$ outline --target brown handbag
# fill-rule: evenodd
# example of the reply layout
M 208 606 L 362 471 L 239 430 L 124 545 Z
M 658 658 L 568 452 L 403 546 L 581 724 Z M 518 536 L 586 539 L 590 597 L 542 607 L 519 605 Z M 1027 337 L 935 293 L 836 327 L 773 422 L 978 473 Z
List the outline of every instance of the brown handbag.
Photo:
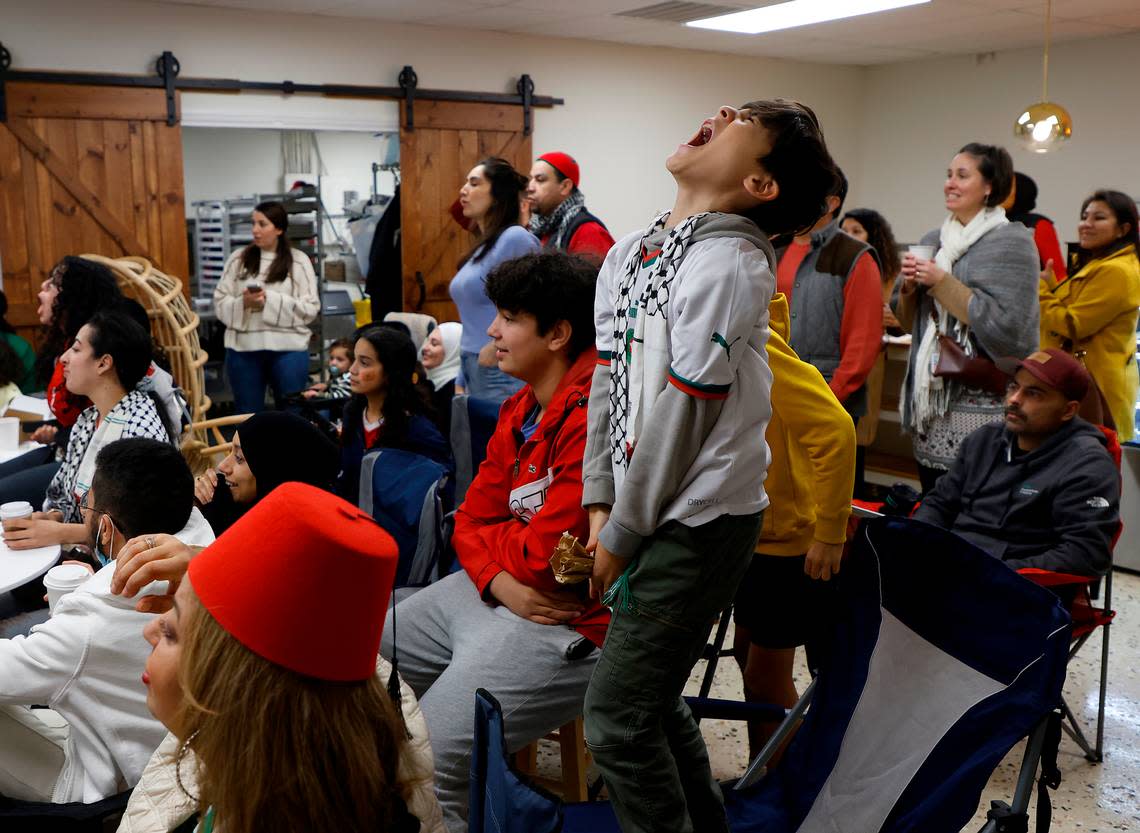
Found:
M 979 389 L 995 395 L 1004 395 L 1010 378 L 1004 373 L 989 359 L 981 356 L 970 356 L 952 337 L 939 333 L 937 337 L 939 349 L 938 359 L 932 375 L 955 380 L 969 388 Z
M 1095 425 L 1101 425 L 1116 431 L 1116 426 L 1106 399 L 1092 374 L 1089 374 L 1090 383 L 1086 394 L 1081 403 L 1078 414 L 1081 418 Z M 1085 360 L 1086 351 L 1080 349 L 1074 350 L 1071 341 L 1066 339 L 1063 346 L 1088 370 Z

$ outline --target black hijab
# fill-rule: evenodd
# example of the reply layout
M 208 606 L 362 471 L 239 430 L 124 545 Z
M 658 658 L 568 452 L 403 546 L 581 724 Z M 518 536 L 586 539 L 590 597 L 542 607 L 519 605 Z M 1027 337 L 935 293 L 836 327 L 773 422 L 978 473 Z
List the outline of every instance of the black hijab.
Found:
M 331 491 L 339 469 L 339 450 L 319 429 L 298 415 L 281 411 L 267 411 L 252 415 L 238 427 L 242 453 L 256 481 L 256 500 L 248 505 L 237 505 L 220 475 L 213 501 L 201 508 L 216 535 L 220 535 L 254 504 L 284 482 L 301 482 Z

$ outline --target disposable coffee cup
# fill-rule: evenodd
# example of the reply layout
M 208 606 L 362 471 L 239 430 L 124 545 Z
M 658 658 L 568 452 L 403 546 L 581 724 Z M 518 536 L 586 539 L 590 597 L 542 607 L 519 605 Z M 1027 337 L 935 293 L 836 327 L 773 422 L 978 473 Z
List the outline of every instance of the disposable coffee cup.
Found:
M 926 260 L 930 260 L 934 257 L 935 247 L 928 245 L 915 245 L 908 246 L 908 253 L 914 255 L 917 259 Z
M 91 573 L 81 564 L 61 564 L 52 568 L 44 577 L 44 586 L 48 596 L 49 612 L 53 613 L 58 602 L 62 597 L 73 591 L 91 577 Z
M 16 417 L 0 417 L 0 450 L 13 451 L 17 450 L 19 446 L 20 436 L 20 420 Z
M 15 520 L 30 519 L 34 513 L 34 509 L 30 503 L 26 501 L 14 501 L 0 505 L 0 522 L 6 531 L 9 527 L 9 522 Z

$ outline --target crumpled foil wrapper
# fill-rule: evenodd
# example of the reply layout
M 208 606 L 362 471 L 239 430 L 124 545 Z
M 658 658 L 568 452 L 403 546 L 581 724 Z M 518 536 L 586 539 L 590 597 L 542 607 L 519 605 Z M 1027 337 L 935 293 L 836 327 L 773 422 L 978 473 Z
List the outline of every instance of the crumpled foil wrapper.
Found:
M 569 585 L 578 584 L 585 581 L 591 577 L 594 563 L 594 556 L 587 552 L 579 542 L 577 538 L 568 532 L 564 532 L 559 541 L 550 560 L 550 565 L 556 581 L 560 584 Z

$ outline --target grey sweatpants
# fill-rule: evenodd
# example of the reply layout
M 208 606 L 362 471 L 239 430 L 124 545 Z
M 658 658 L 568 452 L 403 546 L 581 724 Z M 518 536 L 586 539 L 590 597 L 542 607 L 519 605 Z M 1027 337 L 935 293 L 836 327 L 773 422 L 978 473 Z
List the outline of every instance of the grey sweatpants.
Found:
M 475 690 L 483 687 L 495 696 L 503 710 L 508 750 L 515 751 L 582 714 L 585 691 L 600 652 L 594 650 L 581 659 L 567 659 L 571 649 L 584 650 L 583 637 L 569 627 L 543 625 L 521 618 L 502 606 L 492 607 L 483 602 L 467 574 L 461 570 L 413 594 L 387 613 L 380 653 L 390 661 L 395 653 L 400 674 L 416 693 L 428 726 L 435 765 L 436 789 L 449 833 L 466 833 L 470 759 L 473 731 Z

